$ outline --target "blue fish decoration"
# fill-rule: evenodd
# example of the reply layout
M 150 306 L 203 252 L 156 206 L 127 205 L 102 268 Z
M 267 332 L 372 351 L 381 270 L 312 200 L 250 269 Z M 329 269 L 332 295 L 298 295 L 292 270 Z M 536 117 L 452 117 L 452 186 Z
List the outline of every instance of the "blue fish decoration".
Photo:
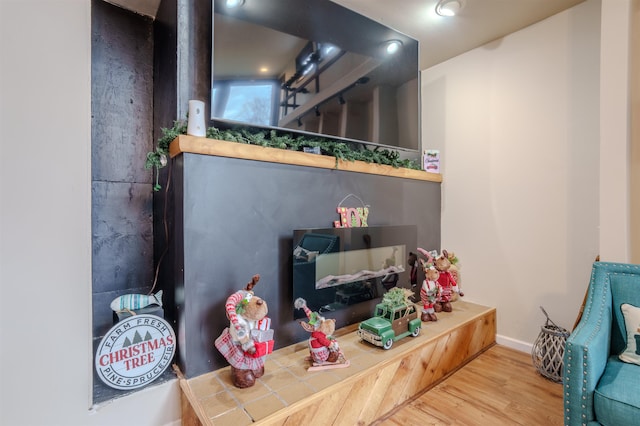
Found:
M 154 295 L 132 294 L 126 294 L 118 297 L 111 302 L 110 306 L 113 311 L 118 312 L 125 310 L 137 310 L 154 304 L 162 307 L 162 289 Z

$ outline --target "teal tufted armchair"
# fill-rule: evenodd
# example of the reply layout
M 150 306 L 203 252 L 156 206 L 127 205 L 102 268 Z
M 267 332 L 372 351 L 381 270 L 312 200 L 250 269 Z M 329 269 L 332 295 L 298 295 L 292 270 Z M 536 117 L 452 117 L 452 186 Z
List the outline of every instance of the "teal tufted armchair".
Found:
M 600 262 L 595 262 L 593 267 L 582 318 L 567 340 L 564 355 L 563 384 L 564 389 L 564 425 L 598 425 L 613 426 L 640 425 L 640 365 L 631 364 L 620 361 L 618 355 L 626 348 L 626 336 L 625 323 L 620 307 L 625 302 L 640 308 L 640 265 Z

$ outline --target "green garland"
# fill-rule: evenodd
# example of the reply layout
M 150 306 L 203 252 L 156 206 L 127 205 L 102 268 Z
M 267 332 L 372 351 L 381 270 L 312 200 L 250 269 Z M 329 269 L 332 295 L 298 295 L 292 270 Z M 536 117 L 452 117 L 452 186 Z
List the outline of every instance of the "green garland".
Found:
M 186 134 L 187 129 L 187 125 L 186 121 L 174 121 L 174 125 L 171 129 L 163 128 L 161 129 L 163 136 L 158 139 L 158 143 L 155 150 L 147 153 L 145 164 L 145 168 L 148 169 L 154 168 L 155 172 L 155 183 L 153 187 L 153 191 L 158 191 L 162 188 L 159 182 L 159 170 L 167 165 L 168 159 L 170 143 L 181 134 Z
M 321 154 L 336 157 L 336 168 L 339 160 L 352 161 L 360 161 L 391 166 L 395 168 L 422 169 L 416 160 L 400 159 L 399 152 L 377 147 L 373 150 L 365 149 L 354 149 L 346 143 L 324 138 L 310 138 L 303 136 L 294 136 L 286 133 L 280 134 L 274 130 L 266 131 L 262 130 L 252 131 L 246 128 L 222 130 L 211 126 L 206 133 L 207 138 L 220 140 L 295 151 L 303 151 L 303 148 L 319 148 Z M 162 136 L 158 141 L 156 149 L 147 154 L 145 165 L 147 169 L 154 168 L 156 172 L 156 181 L 153 188 L 155 192 L 161 189 L 158 180 L 159 170 L 167 164 L 170 143 L 181 134 L 186 134 L 187 126 L 186 121 L 175 121 L 171 129 L 162 128 Z

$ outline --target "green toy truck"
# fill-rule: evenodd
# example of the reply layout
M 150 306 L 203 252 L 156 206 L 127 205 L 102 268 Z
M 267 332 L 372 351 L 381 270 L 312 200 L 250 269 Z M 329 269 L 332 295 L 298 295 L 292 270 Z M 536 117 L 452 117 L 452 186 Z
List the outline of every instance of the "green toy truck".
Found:
M 377 346 L 381 346 L 385 349 L 390 349 L 394 342 L 409 335 L 417 337 L 420 333 L 422 323 L 418 315 L 416 307 L 411 303 L 404 302 L 395 304 L 384 303 L 376 304 L 375 314 L 373 317 L 361 322 L 357 331 L 357 335 L 363 340 Z

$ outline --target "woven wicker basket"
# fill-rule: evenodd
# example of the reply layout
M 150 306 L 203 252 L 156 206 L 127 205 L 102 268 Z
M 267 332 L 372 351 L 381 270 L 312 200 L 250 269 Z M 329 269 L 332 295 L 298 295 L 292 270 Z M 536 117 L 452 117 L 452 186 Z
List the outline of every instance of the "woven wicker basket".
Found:
M 570 333 L 565 329 L 556 325 L 549 317 L 544 308 L 540 307 L 547 319 L 545 325 L 541 326 L 541 331 L 534 344 L 532 350 L 532 360 L 534 365 L 540 374 L 549 379 L 555 382 L 562 382 L 563 359 L 566 340 Z

